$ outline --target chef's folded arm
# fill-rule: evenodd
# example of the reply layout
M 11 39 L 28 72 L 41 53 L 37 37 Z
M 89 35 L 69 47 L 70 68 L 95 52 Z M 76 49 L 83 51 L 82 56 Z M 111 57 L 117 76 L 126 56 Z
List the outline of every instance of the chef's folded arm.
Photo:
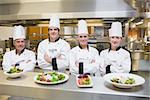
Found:
M 10 59 L 6 59 L 9 57 L 8 53 L 5 53 L 5 54 L 3 58 L 3 64 L 2 62 L 3 69 L 4 71 L 8 71 L 11 67 L 11 63 Z
M 69 69 L 71 73 L 76 73 L 77 75 L 78 70 L 78 66 L 76 64 L 76 57 L 75 53 L 70 50 L 68 54 L 69 56 L 68 57 L 69 65 Z
M 93 74 L 97 72 L 99 68 L 99 64 L 97 63 L 90 63 L 92 64 L 88 64 L 86 65 L 85 63 L 84 69 L 84 73 L 89 73 Z
M 70 45 L 66 44 L 67 45 L 62 46 L 60 53 L 60 56 L 57 58 L 56 56 L 57 60 L 58 69 L 64 69 L 68 68 L 69 64 L 69 59 L 68 61 L 69 55 Z
M 45 57 L 41 57 L 40 59 L 40 55 L 37 60 L 38 62 L 38 66 L 41 68 L 45 68 L 52 65 L 50 64 L 52 63 L 47 62 L 44 58 Z
M 131 60 L 130 55 L 128 52 L 127 55 L 123 57 L 122 58 L 121 63 L 119 60 L 114 63 L 115 64 L 110 65 L 110 71 L 113 72 L 118 72 L 129 73 L 131 69 Z
M 86 72 L 84 73 L 92 73 L 93 74 L 100 73 L 99 70 L 99 63 L 101 63 L 100 59 L 99 58 L 98 52 L 95 52 L 94 55 L 94 57 L 92 61 L 94 61 L 89 63 L 90 64 L 85 65 L 85 70 Z
M 28 60 L 23 62 L 25 67 L 26 67 L 26 68 L 22 70 L 26 72 L 29 71 L 33 71 L 35 67 L 36 63 L 36 58 L 34 53 L 30 54 L 30 58 L 29 56 L 30 60 L 29 58 Z
M 58 68 L 58 69 L 62 69 L 66 67 L 68 67 L 67 54 L 70 49 L 70 46 L 68 45 L 65 47 L 61 48 L 61 51 L 58 57 L 56 57 Z M 39 45 L 38 50 L 38 58 L 37 56 L 38 66 L 41 68 L 45 68 L 51 66 L 51 62 L 45 59 L 45 57 L 43 57 L 47 54 L 44 54 L 44 50 L 45 51 L 42 47 L 43 46 Z M 49 54 L 47 58 L 51 59 L 51 58 Z

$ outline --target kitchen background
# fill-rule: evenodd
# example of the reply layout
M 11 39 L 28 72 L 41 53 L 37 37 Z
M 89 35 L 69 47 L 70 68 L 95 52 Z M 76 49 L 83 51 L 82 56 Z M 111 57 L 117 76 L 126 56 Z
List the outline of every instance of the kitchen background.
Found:
M 112 22 L 116 21 L 120 21 L 123 26 L 123 39 L 122 46 L 126 47 L 127 49 L 131 51 L 132 57 L 132 70 L 135 71 L 139 70 L 139 66 L 144 66 L 144 70 L 150 70 L 149 66 L 150 64 L 150 0 L 0 0 L 0 63 L 1 65 L 3 55 L 5 52 L 13 49 L 12 31 L 13 25 L 23 25 L 26 29 L 27 44 L 27 48 L 28 48 L 36 52 L 37 47 L 39 42 L 44 39 L 48 37 L 48 28 L 49 20 L 50 16 L 55 14 L 60 17 L 61 27 L 61 32 L 60 30 L 61 37 L 70 43 L 71 47 L 77 45 L 75 38 L 77 31 L 77 24 L 78 20 L 82 19 L 86 20 L 88 24 L 89 36 L 89 45 L 96 47 L 99 51 L 99 52 L 103 49 L 107 48 L 110 46 L 108 38 L 108 30 Z M 141 61 L 144 62 L 146 63 L 141 63 Z

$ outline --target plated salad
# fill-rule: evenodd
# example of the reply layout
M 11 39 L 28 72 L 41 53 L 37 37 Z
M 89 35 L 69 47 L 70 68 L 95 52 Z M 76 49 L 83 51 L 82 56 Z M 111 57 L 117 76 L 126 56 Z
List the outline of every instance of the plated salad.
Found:
M 88 75 L 83 75 L 85 74 L 81 75 L 78 75 L 76 78 L 76 80 L 78 87 L 92 87 L 93 85 L 93 83 L 91 77 Z
M 35 82 L 43 84 L 54 84 L 61 83 L 69 79 L 69 76 L 67 74 L 59 72 L 51 71 L 52 72 L 42 73 L 41 73 L 35 76 Z
M 23 72 L 23 70 L 19 68 L 15 67 L 13 67 L 8 71 L 6 72 L 10 74 L 17 73 Z
M 130 73 L 111 73 L 104 75 L 103 78 L 107 83 L 111 84 L 116 87 L 124 89 L 122 88 L 126 89 L 124 88 L 130 88 L 141 85 L 145 83 L 145 79 L 142 77 L 138 75 Z
M 22 76 L 23 72 L 23 70 L 19 68 L 13 67 L 8 71 L 4 71 L 4 73 L 7 77 L 12 78 L 18 78 Z
M 122 77 L 116 78 L 116 77 L 110 80 L 115 83 L 126 84 L 135 84 L 135 79 L 130 77 Z

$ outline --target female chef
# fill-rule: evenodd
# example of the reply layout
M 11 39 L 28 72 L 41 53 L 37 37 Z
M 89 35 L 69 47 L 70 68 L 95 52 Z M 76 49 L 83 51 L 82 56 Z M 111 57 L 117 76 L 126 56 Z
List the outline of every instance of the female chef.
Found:
M 106 67 L 100 68 L 101 72 L 106 73 L 111 73 L 109 72 L 116 73 L 129 73 L 131 69 L 131 60 L 130 53 L 126 50 L 120 47 L 120 46 L 122 39 L 122 26 L 120 22 L 113 22 L 111 26 L 111 29 L 109 29 L 109 34 L 111 46 L 110 48 L 102 51 L 101 50 L 100 57 L 104 58 L 104 66 Z
M 35 63 L 36 65 L 35 53 L 29 50 L 25 49 L 25 43 L 26 45 L 25 38 L 25 31 L 24 26 L 23 28 L 20 24 L 19 26 L 15 26 L 13 30 L 13 37 L 15 49 L 11 51 L 7 52 L 4 54 L 2 66 L 3 66 L 3 70 L 6 71 L 10 70 L 10 68 L 14 67 L 14 66 L 21 69 L 26 72 L 27 71 L 34 71 Z
M 49 38 L 44 40 L 39 43 L 38 50 L 38 54 L 37 59 L 39 67 L 45 70 L 55 70 L 64 71 L 68 66 L 67 53 L 70 49 L 70 45 L 64 40 L 59 37 L 60 28 L 60 24 L 59 19 L 57 16 L 52 16 L 50 20 L 49 27 L 48 32 L 49 30 Z
M 93 75 L 99 75 L 99 57 L 98 50 L 94 48 L 89 46 L 88 43 L 88 33 L 87 24 L 85 20 L 80 20 L 78 23 L 78 34 L 77 38 L 79 46 L 77 46 L 71 49 L 70 52 L 69 60 L 70 72 L 74 74 L 80 74 L 79 71 L 79 63 L 83 62 L 83 73 L 87 73 Z

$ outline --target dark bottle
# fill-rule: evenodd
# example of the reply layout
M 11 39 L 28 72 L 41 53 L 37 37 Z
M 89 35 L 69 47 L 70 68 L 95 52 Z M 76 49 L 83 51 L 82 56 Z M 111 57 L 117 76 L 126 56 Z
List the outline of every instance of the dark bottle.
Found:
M 83 74 L 84 73 L 83 62 L 79 62 L 79 74 Z
M 106 74 L 111 73 L 110 69 L 110 65 L 107 65 L 106 70 Z
M 56 58 L 52 58 L 52 70 L 58 70 Z

